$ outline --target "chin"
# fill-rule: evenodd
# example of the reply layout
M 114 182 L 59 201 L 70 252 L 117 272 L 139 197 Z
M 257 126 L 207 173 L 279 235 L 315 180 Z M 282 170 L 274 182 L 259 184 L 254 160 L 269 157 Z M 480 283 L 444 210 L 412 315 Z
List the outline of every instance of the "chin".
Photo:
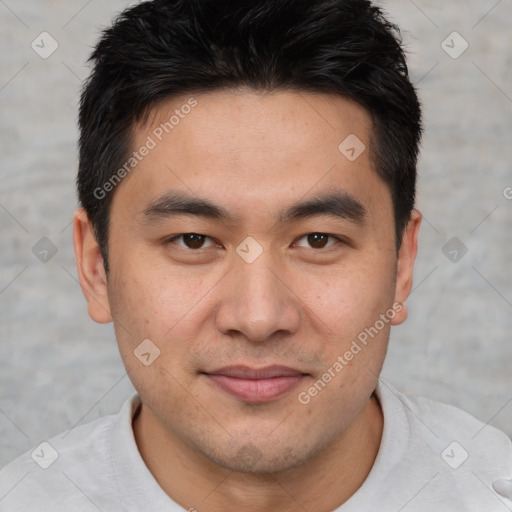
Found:
M 303 446 L 295 446 L 283 447 L 282 444 L 271 446 L 259 446 L 251 442 L 244 443 L 237 443 L 238 447 L 232 445 L 224 451 L 219 451 L 218 447 L 213 452 L 209 450 L 201 450 L 204 456 L 219 466 L 223 467 L 231 471 L 242 473 L 259 474 L 268 474 L 277 473 L 290 470 L 302 464 L 315 455 L 312 451 Z

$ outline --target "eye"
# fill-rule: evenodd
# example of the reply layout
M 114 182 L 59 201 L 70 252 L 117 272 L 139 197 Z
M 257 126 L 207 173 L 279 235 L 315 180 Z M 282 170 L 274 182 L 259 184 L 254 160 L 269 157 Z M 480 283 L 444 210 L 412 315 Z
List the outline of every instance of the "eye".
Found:
M 167 243 L 175 243 L 175 240 L 182 239 L 184 245 L 176 244 L 186 249 L 190 249 L 195 250 L 205 248 L 203 244 L 206 239 L 212 240 L 211 238 L 205 235 L 194 233 L 185 233 L 174 236 L 167 240 Z
M 307 241 L 313 249 L 323 249 L 329 247 L 333 245 L 337 242 L 343 242 L 340 238 L 334 236 L 326 233 L 309 233 L 298 240 L 307 239 Z M 326 245 L 329 238 L 333 239 L 336 241 L 330 245 Z

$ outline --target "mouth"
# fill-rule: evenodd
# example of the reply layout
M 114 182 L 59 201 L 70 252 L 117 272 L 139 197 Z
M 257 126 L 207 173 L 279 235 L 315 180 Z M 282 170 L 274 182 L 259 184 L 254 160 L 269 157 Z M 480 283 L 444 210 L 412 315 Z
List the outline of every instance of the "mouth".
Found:
M 229 366 L 209 372 L 202 372 L 203 375 L 214 385 L 238 400 L 250 403 L 262 403 L 272 401 L 282 397 L 288 393 L 302 382 L 308 374 L 292 368 L 283 366 L 270 366 L 258 369 L 245 366 Z

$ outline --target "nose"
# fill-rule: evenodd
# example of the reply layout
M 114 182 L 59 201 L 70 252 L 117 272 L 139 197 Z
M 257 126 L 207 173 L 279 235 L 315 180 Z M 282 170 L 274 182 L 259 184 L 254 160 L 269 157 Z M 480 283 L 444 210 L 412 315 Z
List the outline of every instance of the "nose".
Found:
M 298 331 L 301 319 L 300 308 L 300 301 L 293 289 L 290 274 L 286 275 L 280 267 L 275 265 L 269 253 L 264 251 L 256 260 L 249 263 L 241 258 L 235 256 L 234 268 L 228 273 L 220 302 L 216 312 L 216 321 L 218 329 L 224 334 L 232 336 L 243 335 L 249 341 L 253 343 L 261 343 L 280 335 L 293 334 Z

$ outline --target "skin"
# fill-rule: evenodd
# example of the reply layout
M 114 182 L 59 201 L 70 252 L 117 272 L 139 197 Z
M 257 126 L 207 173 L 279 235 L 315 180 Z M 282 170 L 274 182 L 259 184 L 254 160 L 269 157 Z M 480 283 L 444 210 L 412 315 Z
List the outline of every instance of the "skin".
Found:
M 391 325 L 401 324 L 407 317 L 406 305 L 306 406 L 298 400 L 349 347 L 354 339 L 397 302 L 404 304 L 410 292 L 421 214 L 413 209 L 398 255 L 395 246 L 394 218 L 390 190 L 377 174 L 371 158 L 370 117 L 362 107 L 339 96 L 293 92 L 261 93 L 241 89 L 195 95 L 198 105 L 158 144 L 116 188 L 111 207 L 108 279 L 87 213 L 78 208 L 74 221 L 74 239 L 79 277 L 92 320 L 102 323 L 113 321 L 122 361 L 144 405 L 132 425 L 142 458 L 162 488 L 184 508 L 205 511 L 332 511 L 354 494 L 368 476 L 379 449 L 383 425 L 382 410 L 373 393 L 385 357 Z M 274 364 L 289 366 L 307 374 L 294 389 L 279 398 L 263 403 L 250 403 L 226 394 L 201 373 L 236 364 L 259 368 Z M 364 206 L 366 213 L 363 223 L 322 215 L 287 224 L 277 222 L 277 212 L 296 202 L 334 189 L 348 193 Z M 238 218 L 232 223 L 192 216 L 147 220 L 142 213 L 151 201 L 170 189 L 213 200 Z M 153 111 L 146 124 L 134 127 L 134 148 L 143 145 L 149 134 L 190 96 L 165 101 Z M 367 149 L 352 163 L 337 148 L 349 134 L 356 134 Z M 135 348 L 147 337 L 160 349 L 160 356 L 147 367 L 134 356 Z M 235 250 L 250 235 L 264 250 L 256 260 L 248 264 Z M 206 235 L 201 249 L 184 239 L 166 242 L 172 235 L 195 233 Z M 306 235 L 323 232 L 336 236 L 316 245 Z

